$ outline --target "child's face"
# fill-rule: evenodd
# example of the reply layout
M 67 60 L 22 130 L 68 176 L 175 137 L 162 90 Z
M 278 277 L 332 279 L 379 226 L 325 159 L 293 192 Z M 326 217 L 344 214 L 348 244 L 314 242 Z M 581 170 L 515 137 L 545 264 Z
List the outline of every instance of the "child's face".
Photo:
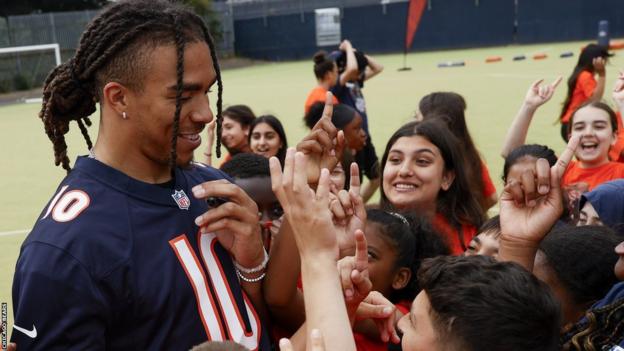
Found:
M 454 174 L 446 171 L 443 157 L 438 147 L 422 136 L 411 136 L 409 137 L 401 137 L 392 145 L 388 154 L 388 158 L 383 170 L 383 190 L 390 203 L 395 207 L 401 209 L 410 208 L 435 209 L 437 197 L 440 190 L 448 190 L 454 179 Z
M 608 158 L 608 153 L 611 146 L 616 140 L 616 136 L 608 113 L 598 108 L 591 106 L 587 106 L 578 110 L 574 115 L 572 119 L 571 136 L 580 136 L 580 142 L 575 154 L 577 159 L 588 166 L 592 167 L 599 166 L 609 161 Z
M 582 209 L 580 210 L 579 219 L 577 226 L 594 225 L 603 225 L 600 219 L 598 214 L 592 205 L 590 201 L 586 201 Z
M 332 171 L 330 175 L 330 182 L 331 192 L 337 195 L 339 191 L 344 189 L 345 184 L 346 180 L 345 170 L 343 169 L 342 165 L 339 161 Z
M 362 127 L 363 121 L 361 116 L 357 112 L 355 118 L 343 128 L 346 143 L 349 149 L 359 151 L 363 149 L 366 144 L 367 135 Z
M 467 249 L 464 254 L 467 256 L 481 255 L 486 256 L 490 256 L 497 259 L 499 248 L 499 241 L 496 237 L 494 233 L 488 232 L 483 232 L 474 237 L 469 244 Z
M 431 307 L 428 297 L 425 291 L 421 291 L 417 296 L 412 305 L 410 312 L 402 317 L 398 323 L 398 327 L 403 334 L 401 346 L 403 351 L 436 351 L 443 350 L 444 345 L 440 345 L 440 341 L 434 328 L 430 313 Z
M 257 205 L 260 217 L 259 224 L 263 233 L 263 239 L 267 239 L 273 222 L 279 220 L 283 214 L 282 208 L 272 190 L 270 177 L 262 176 L 264 177 L 256 177 L 241 179 L 239 178 L 235 179 L 235 183 L 245 191 Z
M 372 289 L 381 293 L 388 298 L 396 288 L 401 288 L 405 286 L 406 282 L 401 287 L 401 282 L 396 281 L 401 278 L 397 277 L 399 269 L 396 268 L 397 253 L 396 249 L 388 242 L 380 232 L 381 229 L 379 224 L 369 221 L 366 226 L 365 234 L 368 246 L 369 266 L 369 277 L 372 283 Z

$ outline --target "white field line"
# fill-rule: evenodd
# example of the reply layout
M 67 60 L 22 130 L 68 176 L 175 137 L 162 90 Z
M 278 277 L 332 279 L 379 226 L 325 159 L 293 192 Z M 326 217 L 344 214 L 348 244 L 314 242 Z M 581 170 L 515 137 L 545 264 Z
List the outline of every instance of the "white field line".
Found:
M 5 236 L 17 235 L 21 235 L 29 233 L 31 229 L 23 229 L 21 230 L 17 230 L 0 232 L 0 237 Z

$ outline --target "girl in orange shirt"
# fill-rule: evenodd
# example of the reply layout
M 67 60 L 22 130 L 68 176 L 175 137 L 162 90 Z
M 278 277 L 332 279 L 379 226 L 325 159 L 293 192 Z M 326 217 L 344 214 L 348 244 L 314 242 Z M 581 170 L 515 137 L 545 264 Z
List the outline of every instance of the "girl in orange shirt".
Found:
M 307 114 L 313 104 L 319 102 L 325 103 L 326 94 L 329 90 L 336 82 L 339 75 L 337 65 L 328 55 L 326 51 L 319 51 L 313 56 L 314 66 L 314 72 L 318 85 L 310 91 L 306 99 L 304 107 L 304 113 Z M 338 104 L 337 98 L 332 96 L 332 101 L 334 105 Z
M 562 137 L 567 143 L 568 133 L 568 126 L 569 120 L 572 114 L 578 107 L 587 102 L 592 101 L 598 101 L 602 98 L 605 87 L 605 66 L 607 59 L 610 55 L 605 47 L 594 44 L 588 44 L 582 51 L 576 66 L 572 74 L 568 79 L 568 91 L 560 114 L 561 130 Z M 598 79 L 593 78 L 598 74 Z
M 446 241 L 452 253 L 458 255 L 464 252 L 476 232 L 476 228 L 482 224 L 484 216 L 482 208 L 472 194 L 465 170 L 463 158 L 459 152 L 459 142 L 442 122 L 435 120 L 420 121 L 411 122 L 398 129 L 389 140 L 382 159 L 381 202 L 382 208 L 393 210 L 412 211 L 430 220 Z

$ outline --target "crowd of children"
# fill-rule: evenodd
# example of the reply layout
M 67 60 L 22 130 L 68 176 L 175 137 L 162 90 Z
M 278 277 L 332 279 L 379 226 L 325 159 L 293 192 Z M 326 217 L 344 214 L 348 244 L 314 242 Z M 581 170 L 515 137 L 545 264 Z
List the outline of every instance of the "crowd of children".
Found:
M 603 101 L 605 64 L 610 54 L 603 48 L 590 43 L 583 51 L 568 84 L 568 93 L 561 116 L 563 138 L 571 141 L 560 159 L 547 145 L 523 144 L 535 111 L 551 99 L 562 78 L 544 86 L 540 80 L 531 85 L 505 139 L 501 153 L 505 161 L 503 175 L 505 186 L 500 205 L 501 215 L 487 219 L 488 210 L 500 202 L 488 170 L 466 126 L 466 100 L 455 92 L 434 92 L 421 99 L 414 121 L 401 126 L 388 140 L 380 162 L 363 152 L 371 142 L 361 89 L 364 81 L 384 69 L 345 40 L 335 53 L 318 52 L 314 57 L 314 72 L 318 83 L 304 102 L 305 123 L 312 133 L 320 131 L 319 122 L 326 118 L 340 133 L 314 150 L 299 147 L 286 153 L 228 148 L 231 154 L 249 152 L 279 160 L 272 167 L 274 202 L 280 201 L 283 217 L 270 219 L 281 224 L 268 237 L 271 258 L 264 287 L 274 338 L 293 336 L 281 345 L 284 350 L 306 350 L 306 335 L 314 328 L 315 337 L 308 335 L 307 342 L 313 342 L 323 333 L 326 350 L 336 349 L 345 342 L 336 343 L 324 331 L 336 322 L 310 321 L 307 297 L 315 293 L 304 273 L 306 267 L 299 236 L 321 236 L 322 225 L 307 234 L 300 225 L 312 214 L 319 217 L 311 222 L 322 222 L 323 216 L 312 205 L 284 200 L 284 192 L 293 191 L 295 180 L 280 183 L 276 178 L 308 174 L 304 186 L 313 196 L 309 201 L 319 200 L 321 182 L 327 181 L 327 226 L 333 228 L 337 272 L 347 317 L 353 336 L 349 348 L 360 350 L 402 349 L 392 341 L 397 326 L 404 350 L 507 350 L 616 350 L 624 345 L 624 286 L 618 283 L 624 264 L 622 245 L 615 249 L 624 239 L 624 164 L 612 148 L 617 148 L 622 123 L 620 114 Z M 510 212 L 516 213 L 530 225 L 539 218 L 544 225 L 534 228 L 528 239 L 516 234 L 523 226 L 511 227 Z M 365 319 L 358 316 L 353 302 L 388 307 L 391 312 Z M 359 184 L 364 174 L 370 181 L 379 180 L 380 202 L 365 204 L 371 195 Z M 326 144 L 339 154 L 324 180 L 322 157 Z M 624 77 L 620 76 L 611 95 L 618 111 L 624 108 Z M 358 264 L 358 233 L 361 229 L 368 257 Z M 269 194 L 268 164 L 258 169 L 256 177 L 265 179 L 265 192 Z M 253 145 L 253 133 L 241 122 L 235 129 Z M 285 144 L 282 126 L 272 128 L 278 142 Z M 222 167 L 239 182 L 230 167 L 242 153 Z M 516 319 L 523 314 L 531 321 L 520 327 Z M 317 168 L 302 165 L 298 158 L 311 160 Z M 250 161 L 236 163 L 236 167 L 248 169 Z M 341 93 L 344 88 L 355 89 L 348 97 Z M 471 256 L 489 256 L 495 260 L 477 259 Z M 412 328 L 419 333 L 414 337 L 408 337 Z M 317 133 L 317 138 L 328 138 L 328 134 Z M 369 282 L 360 292 L 361 280 Z M 513 287 L 520 279 L 523 287 Z

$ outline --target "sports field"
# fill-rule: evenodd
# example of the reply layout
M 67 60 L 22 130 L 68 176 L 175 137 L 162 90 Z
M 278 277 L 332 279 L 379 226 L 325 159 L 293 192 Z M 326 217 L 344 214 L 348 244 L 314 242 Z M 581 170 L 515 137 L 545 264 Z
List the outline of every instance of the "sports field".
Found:
M 373 140 L 379 156 L 383 153 L 386 139 L 401 125 L 411 119 L 421 97 L 432 91 L 454 91 L 464 95 L 468 105 L 466 115 L 471 133 L 500 192 L 501 186 L 500 176 L 503 162 L 499 152 L 506 130 L 521 103 L 527 89 L 533 81 L 543 78 L 549 83 L 561 74 L 566 80 L 575 65 L 582 42 L 501 47 L 410 54 L 406 62 L 413 69 L 402 73 L 396 70 L 403 65 L 403 55 L 382 55 L 374 57 L 386 67 L 384 72 L 367 83 L 364 90 Z M 40 104 L 17 104 L 0 107 L 0 142 L 3 158 L 0 174 L 0 191 L 2 198 L 0 205 L 0 301 L 9 303 L 9 326 L 12 326 L 11 286 L 14 267 L 22 241 L 65 174 L 61 167 L 54 167 L 52 147 L 44 133 L 42 122 L 37 118 Z M 291 145 L 295 145 L 305 132 L 302 120 L 304 102 L 308 92 L 316 84 L 310 61 L 263 64 L 223 71 L 224 91 L 224 104 L 249 104 L 257 114 L 274 113 L 284 124 Z M 560 151 L 564 146 L 559 136 L 559 126 L 554 124 L 566 92 L 565 81 L 559 88 L 552 100 L 537 113 L 527 141 L 546 144 Z M 68 137 L 70 160 L 87 153 L 86 145 L 75 124 Z M 616 54 L 607 67 L 607 85 L 605 96 L 610 102 L 610 91 L 619 68 L 624 68 L 624 52 Z M 466 60 L 466 67 L 436 68 L 439 61 Z M 503 62 L 485 64 L 485 58 L 494 55 L 502 56 Z M 547 53 L 548 59 L 536 61 L 529 58 L 539 52 Z M 527 55 L 528 60 L 513 62 L 510 58 L 521 53 Z M 574 51 L 574 58 L 560 59 L 559 54 L 566 51 Z M 93 137 L 98 133 L 95 125 L 90 132 Z M 94 116 L 93 121 L 97 125 L 98 118 Z

